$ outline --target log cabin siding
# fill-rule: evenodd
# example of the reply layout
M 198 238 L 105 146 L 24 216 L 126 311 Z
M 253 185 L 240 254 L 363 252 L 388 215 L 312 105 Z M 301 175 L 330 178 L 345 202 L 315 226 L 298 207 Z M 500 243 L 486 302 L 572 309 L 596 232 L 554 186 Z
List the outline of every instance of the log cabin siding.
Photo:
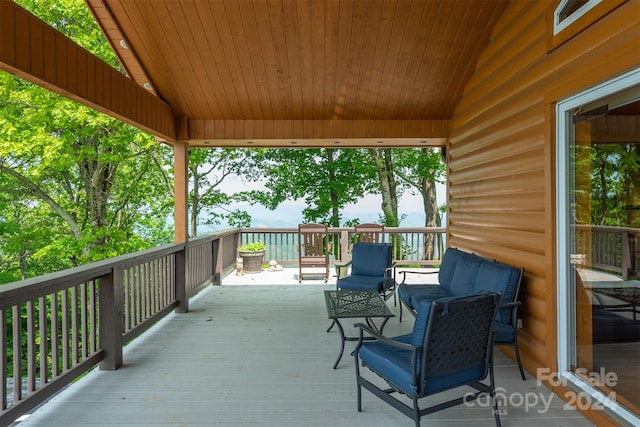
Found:
M 521 291 L 523 328 L 519 336 L 524 365 L 533 374 L 539 366 L 557 370 L 555 238 L 555 102 L 639 65 L 640 27 L 638 16 L 639 2 L 632 1 L 625 3 L 555 49 L 548 51 L 545 35 L 548 30 L 545 18 L 551 6 L 549 2 L 527 2 L 515 1 L 504 11 L 452 118 L 448 154 L 448 244 L 514 265 L 524 267 L 526 271 Z M 600 415 L 589 413 L 591 420 L 602 419 Z

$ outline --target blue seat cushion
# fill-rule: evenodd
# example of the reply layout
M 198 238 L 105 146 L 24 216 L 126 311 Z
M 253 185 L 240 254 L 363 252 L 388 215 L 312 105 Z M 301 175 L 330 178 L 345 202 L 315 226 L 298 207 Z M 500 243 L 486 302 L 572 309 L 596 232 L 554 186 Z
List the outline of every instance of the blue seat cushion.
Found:
M 418 307 L 420 302 L 424 299 L 433 300 L 451 295 L 440 285 L 412 285 L 402 284 L 398 286 L 398 296 L 402 302 L 411 307 Z M 412 304 L 415 299 L 416 305 Z
M 390 244 L 376 243 L 358 243 L 353 246 L 352 257 L 351 274 L 357 276 L 364 276 L 383 277 L 387 268 L 391 266 L 392 262 L 392 248 Z
M 502 294 L 501 303 L 504 304 L 513 302 L 515 298 L 521 275 L 521 270 L 512 267 L 504 264 L 493 261 L 485 261 L 480 266 L 477 274 L 474 292 L 477 293 L 484 291 L 496 292 Z M 511 308 L 499 309 L 497 316 L 497 320 L 506 323 L 510 323 L 512 310 Z
M 471 381 L 483 379 L 486 373 L 484 365 L 473 366 L 460 371 L 443 375 L 434 375 L 426 377 L 424 386 L 419 388 L 413 383 L 411 360 L 412 352 L 394 347 L 377 341 L 363 343 L 358 352 L 360 359 L 364 365 L 379 374 L 393 386 L 409 396 L 419 395 L 418 397 L 463 385 Z M 413 333 L 392 339 L 406 343 L 413 338 Z M 417 372 L 415 383 L 419 383 L 420 372 Z
M 515 337 L 516 333 L 515 329 L 510 324 L 506 324 L 499 321 L 494 322 L 495 339 L 495 343 L 515 343 Z
M 372 276 L 352 275 L 337 280 L 337 286 L 339 289 L 356 290 L 375 290 L 379 292 L 383 292 L 383 286 L 385 278 L 381 276 Z
M 368 367 L 375 372 L 382 375 L 388 382 L 398 389 L 410 396 L 414 396 L 417 392 L 417 388 L 412 385 L 412 368 L 411 363 L 412 351 L 397 348 L 378 341 L 364 342 L 358 351 L 358 355 L 364 366 Z M 403 336 L 404 343 L 411 338 L 412 334 Z
M 623 315 L 606 309 L 600 306 L 592 306 L 592 334 L 594 343 L 613 342 L 617 342 L 640 341 L 640 320 L 634 320 Z

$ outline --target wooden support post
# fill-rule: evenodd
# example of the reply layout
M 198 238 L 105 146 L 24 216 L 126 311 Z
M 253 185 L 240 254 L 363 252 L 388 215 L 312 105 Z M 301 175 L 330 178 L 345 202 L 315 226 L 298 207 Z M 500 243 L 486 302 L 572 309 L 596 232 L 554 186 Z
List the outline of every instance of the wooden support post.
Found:
M 174 241 L 177 243 L 186 243 L 188 240 L 188 142 L 176 142 L 173 147 L 174 155 Z
M 122 337 L 123 327 L 123 309 L 122 270 L 119 268 L 114 268 L 111 274 L 101 277 L 98 281 L 99 293 L 99 301 L 100 343 L 105 352 L 105 357 L 100 363 L 100 370 L 117 370 L 123 363 L 123 341 Z
M 186 246 L 180 251 L 176 252 L 175 257 L 175 293 L 178 304 L 175 311 L 178 313 L 185 313 L 189 311 L 189 302 L 187 292 L 187 276 L 186 272 L 187 258 L 187 250 Z
M 221 251 L 223 238 L 220 239 L 212 240 L 210 244 L 211 244 L 212 256 L 212 277 L 211 279 L 213 284 L 221 285 L 221 283 L 223 264 Z

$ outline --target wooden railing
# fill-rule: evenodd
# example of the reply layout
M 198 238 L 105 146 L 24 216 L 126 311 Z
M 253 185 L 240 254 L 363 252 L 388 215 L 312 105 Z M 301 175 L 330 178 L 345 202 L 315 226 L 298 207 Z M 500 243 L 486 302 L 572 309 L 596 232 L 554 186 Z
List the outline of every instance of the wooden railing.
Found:
M 394 244 L 394 261 L 399 265 L 426 266 L 439 265 L 444 249 L 444 237 L 446 229 L 442 227 L 427 228 L 423 227 L 400 227 L 394 228 L 386 227 L 383 241 Z M 259 241 L 263 242 L 267 245 L 265 260 L 274 260 L 283 265 L 294 265 L 298 263 L 298 232 L 296 228 L 241 228 L 241 244 Z M 342 228 L 334 227 L 328 230 L 328 239 L 331 244 L 330 263 L 340 263 L 348 261 L 350 257 L 350 251 L 355 238 L 353 227 Z
M 243 228 L 229 230 L 189 241 L 185 244 L 173 244 L 26 280 L 0 286 L 0 330 L 2 350 L 0 354 L 0 427 L 7 426 L 21 415 L 36 407 L 79 376 L 98 365 L 104 370 L 114 370 L 122 365 L 124 343 L 134 339 L 171 311 L 188 312 L 190 297 L 209 284 L 220 284 L 222 275 L 234 267 L 239 244 L 259 240 L 267 244 L 266 260 L 275 259 L 279 264 L 292 265 L 298 261 L 297 229 L 261 229 Z M 594 265 L 613 271 L 638 275 L 640 230 L 592 227 L 580 231 L 579 243 Z M 400 265 L 419 266 L 438 266 L 444 250 L 444 228 L 386 228 L 384 241 L 393 243 L 396 262 Z M 354 228 L 330 228 L 329 235 L 332 249 L 331 258 L 334 263 L 347 261 L 354 237 Z M 614 255 L 606 257 L 600 251 L 608 251 Z
M 229 231 L 193 240 L 186 244 L 173 244 L 26 280 L 0 286 L 0 330 L 2 350 L 0 357 L 0 374 L 2 381 L 0 392 L 0 426 L 7 426 L 21 415 L 36 407 L 72 381 L 98 364 L 102 370 L 114 370 L 122 365 L 124 343 L 134 339 L 160 319 L 173 310 L 184 312 L 188 311 L 188 298 L 210 283 L 219 283 L 222 272 L 233 267 L 240 234 L 238 228 Z
M 576 232 L 575 247 L 573 251 L 574 260 L 590 267 L 620 274 L 623 280 L 628 280 L 633 277 L 640 277 L 640 229 L 633 228 L 602 226 L 576 225 Z

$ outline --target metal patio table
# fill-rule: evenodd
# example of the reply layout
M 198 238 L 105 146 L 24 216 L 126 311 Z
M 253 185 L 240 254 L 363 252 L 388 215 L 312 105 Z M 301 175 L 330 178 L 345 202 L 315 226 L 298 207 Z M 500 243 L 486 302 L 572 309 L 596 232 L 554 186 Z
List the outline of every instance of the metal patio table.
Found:
M 341 346 L 339 354 L 333 366 L 333 370 L 337 368 L 343 354 L 346 341 L 357 341 L 360 337 L 351 337 L 345 336 L 344 330 L 339 319 L 350 318 L 364 318 L 368 325 L 382 333 L 385 325 L 391 317 L 395 317 L 395 315 L 389 308 L 380 294 L 373 290 L 325 290 L 324 292 L 328 318 L 334 321 L 327 330 L 328 333 L 334 325 L 337 325 L 341 339 Z M 373 323 L 372 318 L 383 318 L 382 322 L 379 328 Z

